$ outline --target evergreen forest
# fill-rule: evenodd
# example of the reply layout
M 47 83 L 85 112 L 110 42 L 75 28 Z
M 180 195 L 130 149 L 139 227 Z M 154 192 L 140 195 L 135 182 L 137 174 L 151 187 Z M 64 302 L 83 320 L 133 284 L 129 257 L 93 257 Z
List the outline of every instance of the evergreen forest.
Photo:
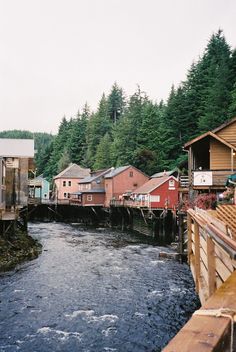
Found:
M 191 139 L 202 133 L 213 129 L 232 117 L 236 116 L 236 49 L 232 49 L 226 41 L 224 33 L 220 30 L 212 35 L 201 57 L 191 65 L 184 80 L 176 87 L 172 86 L 167 102 L 155 102 L 138 86 L 133 95 L 127 97 L 124 90 L 115 82 L 108 95 L 102 94 L 101 98 L 96 111 L 91 111 L 87 103 L 77 116 L 69 119 L 63 117 L 59 127 L 58 134 L 54 136 L 44 133 L 34 133 L 37 152 L 36 156 L 37 174 L 41 174 L 50 179 L 66 167 L 72 162 L 95 170 L 110 167 L 131 164 L 150 175 L 156 172 L 178 167 L 182 169 L 187 168 L 187 154 L 183 149 L 183 145 Z M 6 131 L 0 133 L 0 137 L 21 138 L 32 138 L 32 133 L 25 131 Z M 157 85 L 162 83 L 157 81 Z

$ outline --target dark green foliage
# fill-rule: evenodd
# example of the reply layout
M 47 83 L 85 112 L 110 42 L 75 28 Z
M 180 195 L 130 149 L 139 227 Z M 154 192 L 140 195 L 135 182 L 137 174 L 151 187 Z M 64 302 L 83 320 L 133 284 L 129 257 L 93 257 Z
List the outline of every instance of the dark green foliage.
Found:
M 68 151 L 71 162 L 78 164 L 83 165 L 85 152 L 86 152 L 86 133 L 88 122 L 90 115 L 90 111 L 88 105 L 86 104 L 83 109 L 83 111 L 81 115 L 80 116 L 79 112 L 76 119 L 72 119 L 70 123 L 70 131 L 68 143 Z
M 203 132 L 213 129 L 225 121 L 228 117 L 228 111 L 231 97 L 230 95 L 233 85 L 231 78 L 231 58 L 232 54 L 229 46 L 226 42 L 221 30 L 220 30 L 211 37 L 201 61 L 200 69 L 204 68 L 204 73 L 206 82 L 204 89 L 205 96 L 204 103 L 204 110 L 199 119 L 199 129 Z
M 107 132 L 104 137 L 101 139 L 96 151 L 95 162 L 93 166 L 94 169 L 96 170 L 108 168 L 111 166 L 111 139 L 109 134 Z
M 98 111 L 92 115 L 88 122 L 86 133 L 86 140 L 87 148 L 85 156 L 85 164 L 89 167 L 93 168 L 96 161 L 96 154 L 97 148 L 101 140 L 106 133 L 111 133 L 112 123 L 108 113 L 108 105 L 107 100 L 104 93 L 99 104 Z
M 68 151 L 67 145 L 68 143 L 70 132 L 70 128 L 71 122 L 72 121 L 68 122 L 65 117 L 64 116 L 59 127 L 59 131 L 53 142 L 52 151 L 49 158 L 47 165 L 46 165 L 44 174 L 49 178 L 58 174 L 58 170 L 60 169 L 59 164 L 59 162 L 63 155 L 66 150 Z
M 116 123 L 117 121 L 122 115 L 124 111 L 125 105 L 125 99 L 123 89 L 118 86 L 116 82 L 115 82 L 108 97 L 107 104 L 108 113 L 113 123 Z

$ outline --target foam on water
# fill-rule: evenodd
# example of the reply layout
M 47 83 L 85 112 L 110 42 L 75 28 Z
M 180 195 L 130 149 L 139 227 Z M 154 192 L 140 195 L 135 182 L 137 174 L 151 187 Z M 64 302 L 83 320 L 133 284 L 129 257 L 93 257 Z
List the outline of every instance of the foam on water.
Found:
M 39 329 L 38 328 L 37 333 L 46 335 L 47 334 L 51 333 L 54 334 L 59 335 L 59 339 L 63 341 L 63 340 L 67 340 L 71 337 L 73 337 L 80 341 L 81 341 L 81 338 L 82 334 L 77 332 L 69 332 L 60 330 L 56 330 L 49 327 L 43 327 Z

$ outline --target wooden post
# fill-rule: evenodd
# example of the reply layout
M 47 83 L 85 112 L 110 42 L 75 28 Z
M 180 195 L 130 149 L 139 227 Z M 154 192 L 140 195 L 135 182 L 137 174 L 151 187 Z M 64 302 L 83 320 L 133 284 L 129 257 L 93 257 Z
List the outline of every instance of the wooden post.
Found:
M 190 265 L 190 256 L 192 253 L 192 227 L 191 229 L 192 221 L 191 216 L 188 212 L 187 217 L 187 225 L 188 241 L 187 245 L 188 251 L 188 262 Z
M 195 281 L 196 289 L 197 294 L 199 291 L 200 270 L 200 240 L 199 229 L 199 225 L 195 220 L 194 223 L 194 237 L 195 255 L 195 273 L 196 283 Z
M 188 172 L 189 182 L 189 186 L 192 186 L 192 176 L 191 178 L 192 174 L 193 164 L 192 152 L 192 148 L 190 145 L 188 155 Z
M 208 291 L 209 297 L 215 292 L 216 286 L 216 277 L 215 258 L 215 251 L 214 247 L 215 247 L 214 243 L 209 235 L 207 235 L 207 256 L 208 274 Z
M 234 168 L 234 151 L 231 147 L 231 171 L 233 174 Z

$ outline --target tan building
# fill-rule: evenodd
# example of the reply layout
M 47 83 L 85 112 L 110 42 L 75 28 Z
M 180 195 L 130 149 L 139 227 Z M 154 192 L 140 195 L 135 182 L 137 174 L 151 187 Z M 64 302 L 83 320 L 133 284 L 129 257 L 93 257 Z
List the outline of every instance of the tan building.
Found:
M 226 122 L 214 130 L 207 132 L 186 143 L 184 147 L 188 152 L 189 160 L 188 158 L 189 170 L 189 185 L 192 190 L 221 190 L 225 189 L 226 180 L 228 176 L 236 172 L 236 117 Z

